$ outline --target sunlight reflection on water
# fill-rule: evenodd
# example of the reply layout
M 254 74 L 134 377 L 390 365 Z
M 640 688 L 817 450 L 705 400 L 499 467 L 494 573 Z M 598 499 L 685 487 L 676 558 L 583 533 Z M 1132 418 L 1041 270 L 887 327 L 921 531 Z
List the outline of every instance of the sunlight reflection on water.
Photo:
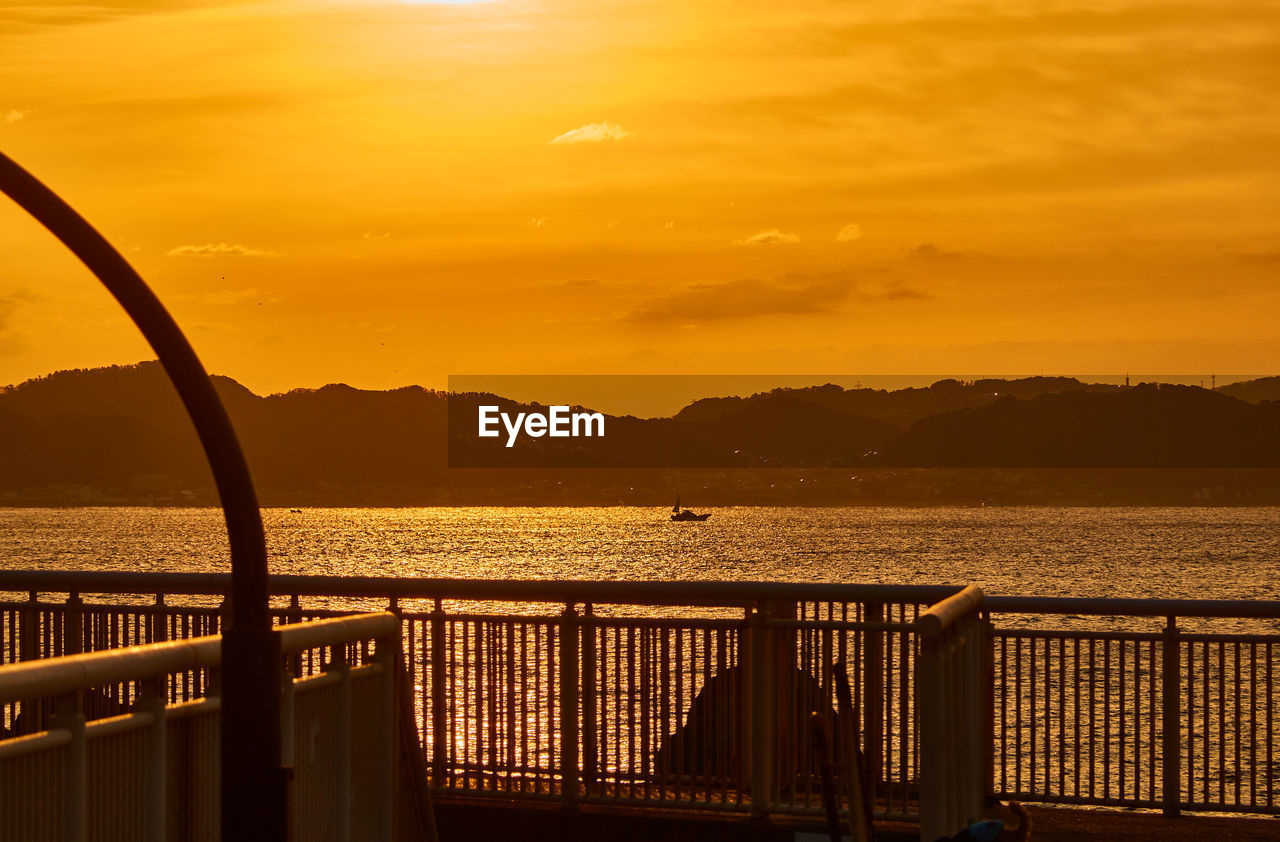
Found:
M 432 508 L 263 510 L 273 572 L 342 575 L 611 580 L 718 580 L 980 585 L 990 594 L 1280 599 L 1280 508 L 719 508 L 708 523 L 671 523 L 662 509 L 611 507 L 607 508 Z M 220 509 L 80 508 L 76 509 L 0 509 L 0 563 L 4 568 L 202 571 L 227 570 L 226 542 Z

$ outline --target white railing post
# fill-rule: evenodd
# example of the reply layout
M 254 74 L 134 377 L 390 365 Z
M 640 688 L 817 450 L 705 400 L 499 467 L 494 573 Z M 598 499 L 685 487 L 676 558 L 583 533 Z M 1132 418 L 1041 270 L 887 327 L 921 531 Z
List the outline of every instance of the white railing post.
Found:
M 296 705 L 294 679 L 291 669 L 282 667 L 281 674 L 281 763 L 283 768 L 293 770 L 296 765 Z
M 982 688 L 981 625 L 978 614 L 983 597 L 981 589 L 973 585 L 927 609 L 914 624 L 921 643 L 916 670 L 916 702 L 920 718 L 920 820 L 922 841 L 952 836 L 980 817 L 985 787 L 982 778 L 986 766 L 980 745 L 985 730 L 982 721 Z
M 339 672 L 337 724 L 336 733 L 332 736 L 335 743 L 335 756 L 337 760 L 335 802 L 335 838 L 340 842 L 350 842 L 352 829 L 351 780 L 352 775 L 351 734 L 352 701 L 350 667 L 346 655 L 346 642 L 341 642 L 330 645 L 331 656 L 324 672 Z
M 396 634 L 376 639 L 374 661 L 382 667 L 379 683 L 378 709 L 371 714 L 377 718 L 376 749 L 380 753 L 377 773 L 376 798 L 378 802 L 375 812 L 378 824 L 373 838 L 390 841 L 393 837 L 393 818 L 397 792 L 396 776 L 399 742 L 398 726 L 416 731 L 416 723 L 412 721 L 399 723 L 397 717 L 396 675 L 401 649 L 400 627 L 397 622 Z
M 80 690 L 59 694 L 54 700 L 51 728 L 69 731 L 71 738 L 66 750 L 63 780 L 63 842 L 84 842 L 86 835 L 85 815 L 87 803 L 86 794 L 86 743 L 85 718 L 80 706 Z
M 145 780 L 145 838 L 150 842 L 164 842 L 167 838 L 166 828 L 167 814 L 167 725 L 166 716 L 168 675 L 166 673 L 142 681 L 142 695 L 137 704 L 138 711 L 152 716 L 146 739 L 147 765 Z
M 920 722 L 920 804 L 922 840 L 934 840 L 941 836 L 950 837 L 956 829 L 950 828 L 945 819 L 945 782 L 950 770 L 945 768 L 947 754 L 943 745 L 947 731 L 944 712 L 946 703 L 941 672 L 941 658 L 939 641 L 935 636 L 921 639 L 916 681 L 916 689 Z
M 773 800 L 774 764 L 774 742 L 776 738 L 774 723 L 774 699 L 777 691 L 774 674 L 775 658 L 772 629 L 766 627 L 767 603 L 759 601 L 749 621 L 748 640 L 750 675 L 750 703 L 751 737 L 750 758 L 751 814 L 755 817 L 764 817 L 770 810 Z

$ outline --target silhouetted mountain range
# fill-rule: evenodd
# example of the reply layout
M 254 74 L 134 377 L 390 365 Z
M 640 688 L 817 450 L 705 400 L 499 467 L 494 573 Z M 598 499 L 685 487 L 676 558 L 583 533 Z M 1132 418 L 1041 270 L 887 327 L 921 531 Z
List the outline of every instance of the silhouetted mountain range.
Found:
M 348 504 L 487 502 L 566 502 L 569 487 L 603 492 L 606 504 L 673 486 L 669 469 L 719 471 L 716 488 L 737 488 L 741 499 L 790 502 L 777 473 L 763 468 L 829 471 L 841 490 L 827 484 L 823 502 L 840 501 L 908 468 L 947 469 L 1280 468 L 1280 378 L 1265 378 L 1218 389 L 1150 384 L 1129 387 L 1089 384 L 1068 378 L 956 381 L 893 391 L 827 386 L 698 400 L 670 418 L 607 417 L 604 439 L 522 439 L 515 449 L 476 435 L 476 406 L 493 403 L 510 413 L 539 408 L 490 395 L 449 395 L 416 387 L 374 392 L 338 385 L 261 397 L 227 377 L 213 378 L 236 426 L 264 502 Z M 158 362 L 60 372 L 0 390 L 0 502 L 213 502 L 211 478 L 186 414 Z M 503 469 L 448 470 L 450 465 L 499 466 Z M 957 481 L 967 494 L 983 494 L 969 480 Z M 585 474 L 559 468 L 601 467 Z

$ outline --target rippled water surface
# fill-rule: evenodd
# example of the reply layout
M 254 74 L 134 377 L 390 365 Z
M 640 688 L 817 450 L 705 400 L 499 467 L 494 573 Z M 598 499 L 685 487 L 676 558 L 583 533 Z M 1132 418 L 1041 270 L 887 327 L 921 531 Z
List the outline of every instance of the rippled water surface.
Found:
M 288 573 L 542 579 L 811 581 L 925 584 L 980 584 L 992 594 L 1280 599 L 1280 508 L 868 508 L 826 509 L 746 508 L 716 510 L 708 523 L 671 523 L 663 509 L 612 508 L 477 508 L 264 510 L 273 572 Z M 220 509 L 79 508 L 75 509 L 0 509 L 0 566 L 7 568 L 214 571 L 227 569 L 227 547 Z

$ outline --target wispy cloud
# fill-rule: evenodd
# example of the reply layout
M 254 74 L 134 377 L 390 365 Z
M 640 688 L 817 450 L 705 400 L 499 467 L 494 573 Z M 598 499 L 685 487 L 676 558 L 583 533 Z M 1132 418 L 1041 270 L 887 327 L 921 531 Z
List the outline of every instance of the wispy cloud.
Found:
M 11 109 L 4 113 L 3 122 L 9 124 L 20 122 L 26 118 L 31 113 L 30 110 L 16 109 Z
M 913 258 L 923 260 L 950 260 L 963 256 L 958 252 L 944 250 L 933 243 L 924 243 L 911 250 L 909 254 Z
M 770 279 L 745 278 L 719 282 L 698 283 L 663 293 L 640 304 L 623 317 L 624 321 L 643 324 L 694 324 L 783 315 L 818 315 L 837 312 L 848 308 L 850 302 L 867 306 L 904 301 L 932 299 L 936 296 L 899 280 L 868 283 L 844 273 L 792 274 Z
M 230 244 L 221 242 L 216 244 L 184 245 L 173 248 L 167 252 L 167 256 L 207 258 L 211 257 L 278 257 L 283 255 L 277 252 L 249 247 L 239 244 Z
M 736 244 L 754 246 L 761 245 L 792 244 L 801 241 L 798 235 L 784 232 L 776 228 L 772 228 L 760 231 L 750 236 L 735 241 Z
M 814 314 L 832 311 L 855 291 L 855 282 L 843 277 L 790 277 L 772 280 L 747 278 L 718 283 L 696 284 L 660 297 L 637 308 L 627 316 L 627 321 L 644 322 L 693 323 L 786 314 Z
M 858 299 L 865 302 L 915 300 L 928 300 L 936 297 L 932 294 L 911 286 L 900 280 L 890 282 L 877 288 L 860 290 L 857 294 Z
M 1280 251 L 1257 251 L 1251 252 L 1237 253 L 1231 256 L 1238 260 L 1257 263 L 1275 263 L 1280 262 Z
M 248 287 L 239 290 L 224 289 L 202 295 L 199 299 L 201 303 L 216 305 L 232 305 L 256 301 L 260 304 L 264 302 L 275 303 L 283 299 L 276 290 L 263 291 L 255 287 Z
M 587 124 L 559 135 L 551 140 L 550 144 L 562 144 L 590 142 L 595 143 L 613 140 L 616 141 L 631 136 L 631 133 L 625 130 L 620 126 L 606 122 Z
M 842 227 L 835 237 L 835 242 L 840 243 L 858 241 L 862 236 L 862 231 L 861 226 L 855 223 L 851 223 Z

